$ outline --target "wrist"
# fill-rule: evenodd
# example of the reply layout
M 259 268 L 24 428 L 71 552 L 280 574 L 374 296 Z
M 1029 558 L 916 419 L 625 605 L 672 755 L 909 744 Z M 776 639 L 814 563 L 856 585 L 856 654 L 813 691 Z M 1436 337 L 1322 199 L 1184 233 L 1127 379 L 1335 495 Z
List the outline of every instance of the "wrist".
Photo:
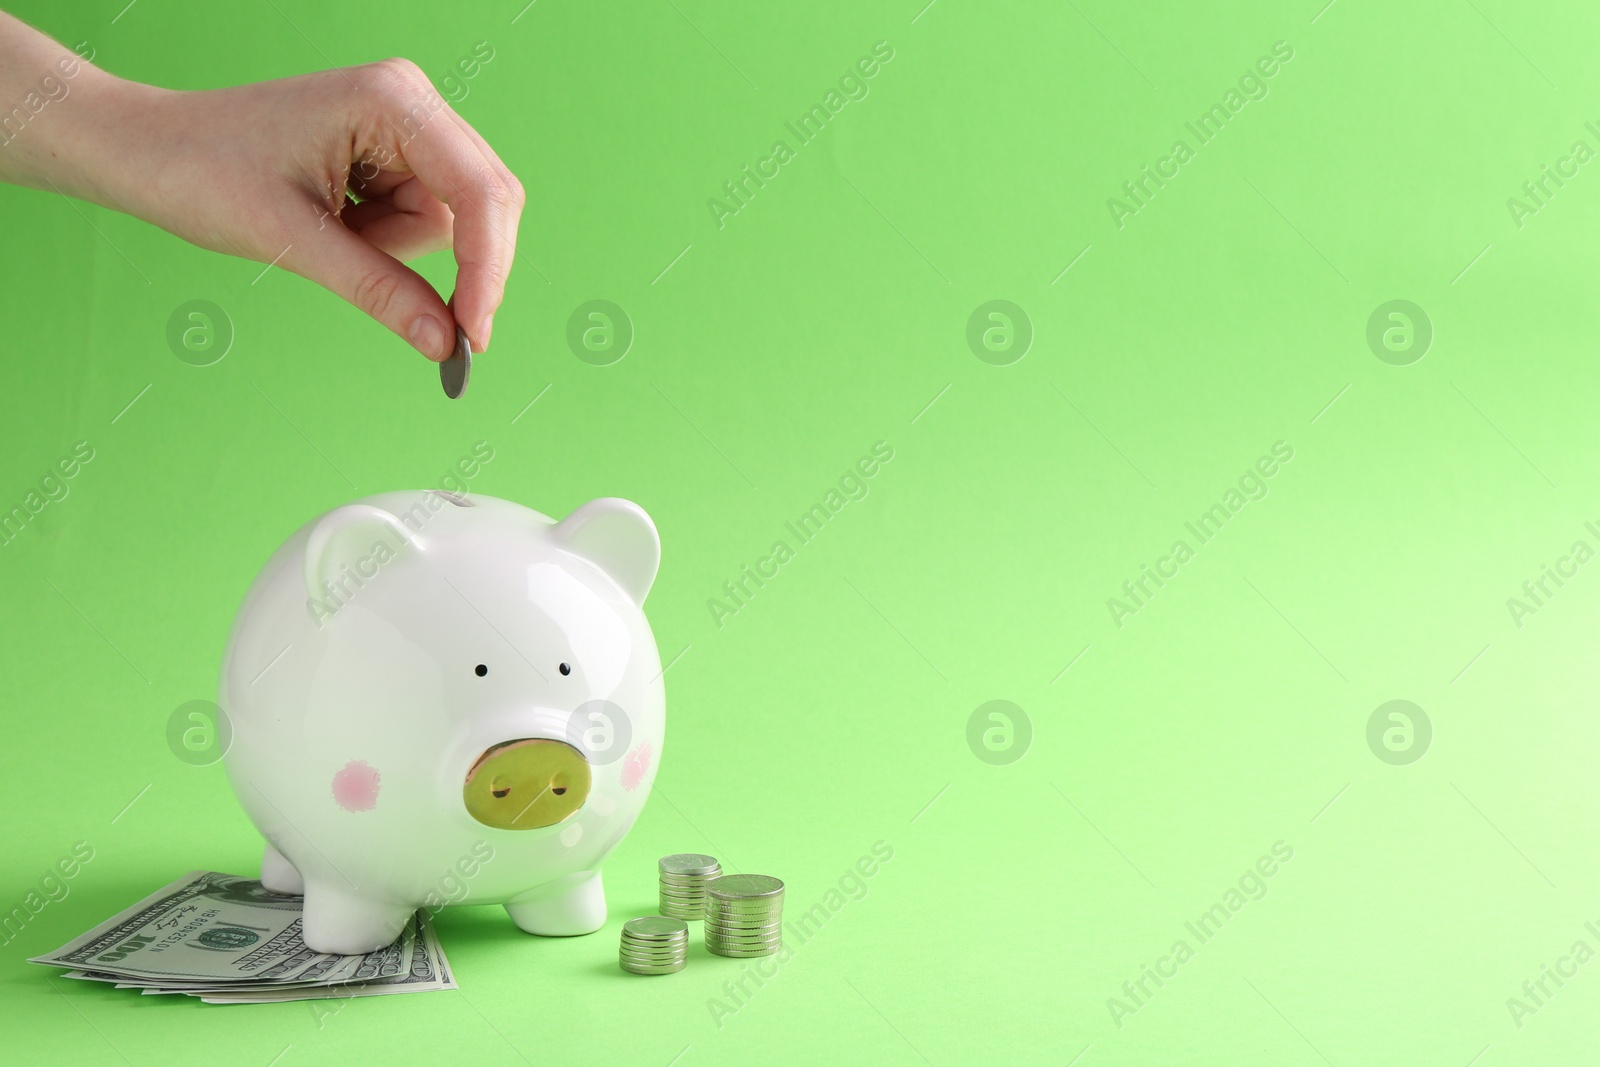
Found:
M 50 147 L 56 155 L 50 162 L 52 184 L 58 191 L 111 209 L 140 216 L 146 207 L 138 191 L 160 170 L 161 138 L 151 136 L 150 128 L 169 98 L 178 94 L 121 78 L 84 63 L 66 100 Z
M 17 70 L 24 80 L 10 84 L 15 100 L 0 103 L 0 174 L 10 181 L 78 198 L 123 211 L 131 211 L 134 205 L 121 176 L 138 171 L 149 148 L 138 135 L 138 115 L 152 111 L 166 91 L 121 79 L 56 46 L 46 53 L 30 55 L 32 71 Z

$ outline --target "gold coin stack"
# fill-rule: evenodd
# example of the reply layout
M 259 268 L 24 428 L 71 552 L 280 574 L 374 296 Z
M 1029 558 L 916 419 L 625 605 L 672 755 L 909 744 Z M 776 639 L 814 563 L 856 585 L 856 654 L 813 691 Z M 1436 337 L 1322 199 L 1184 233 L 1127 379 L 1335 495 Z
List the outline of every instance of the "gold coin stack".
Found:
M 721 867 L 715 858 L 701 854 L 674 854 L 661 858 L 658 864 L 660 913 L 664 916 L 693 920 L 705 918 L 706 884 L 721 875 Z
M 706 889 L 705 944 L 709 952 L 728 957 L 756 957 L 778 953 L 782 943 L 782 908 L 784 885 L 779 879 L 764 875 L 737 874 L 719 877 L 709 882 Z
M 619 951 L 619 966 L 626 972 L 642 975 L 655 975 L 673 973 L 686 967 L 688 932 L 686 924 L 679 919 L 657 916 L 630 919 L 623 926 Z

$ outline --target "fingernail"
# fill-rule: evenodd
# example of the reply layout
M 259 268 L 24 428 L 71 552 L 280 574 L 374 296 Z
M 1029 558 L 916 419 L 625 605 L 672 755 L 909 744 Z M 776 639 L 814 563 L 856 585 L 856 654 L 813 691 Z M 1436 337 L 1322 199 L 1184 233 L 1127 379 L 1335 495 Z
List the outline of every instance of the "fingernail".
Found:
M 446 332 L 442 323 L 435 317 L 429 314 L 424 314 L 417 317 L 412 323 L 408 331 L 408 340 L 423 354 L 436 361 L 444 355 L 445 350 Z
M 492 331 L 493 316 L 492 314 L 484 318 L 480 331 L 480 341 L 481 347 L 480 351 L 486 350 L 489 344 L 490 338 Z

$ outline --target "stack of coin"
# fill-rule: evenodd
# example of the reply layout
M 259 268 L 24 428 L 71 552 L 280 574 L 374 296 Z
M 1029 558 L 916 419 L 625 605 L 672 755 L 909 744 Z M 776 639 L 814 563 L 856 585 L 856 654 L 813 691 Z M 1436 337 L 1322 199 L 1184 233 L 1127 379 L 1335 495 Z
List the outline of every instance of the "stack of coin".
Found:
M 679 919 L 657 916 L 630 919 L 623 927 L 619 952 L 619 965 L 626 972 L 642 975 L 655 975 L 673 973 L 686 967 L 688 932 L 686 924 Z
M 661 915 L 696 920 L 704 918 L 706 897 L 705 888 L 708 881 L 721 875 L 720 865 L 715 858 L 701 854 L 673 854 L 659 860 L 659 898 Z
M 711 953 L 729 957 L 752 957 L 768 955 L 779 951 L 782 941 L 782 908 L 784 885 L 779 879 L 764 875 L 738 874 L 717 878 L 708 883 L 705 919 L 705 946 Z

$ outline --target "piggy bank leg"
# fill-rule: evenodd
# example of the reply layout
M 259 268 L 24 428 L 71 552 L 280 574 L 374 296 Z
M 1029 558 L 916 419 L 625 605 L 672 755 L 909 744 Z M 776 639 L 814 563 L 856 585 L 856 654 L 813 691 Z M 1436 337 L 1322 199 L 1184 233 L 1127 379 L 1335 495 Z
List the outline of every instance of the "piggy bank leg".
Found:
M 529 933 L 545 936 L 571 936 L 591 933 L 601 928 L 606 921 L 606 907 L 600 871 L 581 872 L 559 879 L 505 905 L 507 912 L 518 927 Z
M 323 882 L 313 879 L 306 884 L 302 929 L 302 937 L 307 946 L 318 952 L 344 954 L 366 953 L 391 944 L 400 936 L 414 911 L 413 907 L 359 894 L 341 881 Z
M 269 843 L 265 847 L 262 864 L 260 881 L 265 889 L 273 893 L 292 895 L 302 895 L 305 891 L 304 883 L 297 869 Z

